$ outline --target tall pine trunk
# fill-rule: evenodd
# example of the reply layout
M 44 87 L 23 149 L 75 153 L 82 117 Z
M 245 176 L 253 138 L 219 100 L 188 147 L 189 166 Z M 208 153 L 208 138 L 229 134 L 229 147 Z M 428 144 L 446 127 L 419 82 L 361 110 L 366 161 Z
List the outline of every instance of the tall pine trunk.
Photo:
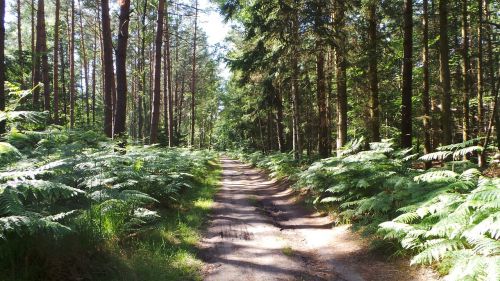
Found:
M 107 137 L 113 137 L 113 97 L 115 93 L 114 68 L 113 65 L 113 50 L 111 32 L 109 10 L 109 0 L 101 0 L 101 10 L 102 30 L 103 52 L 104 74 L 104 131 Z
M 70 60 L 70 86 L 69 84 L 70 90 L 70 127 L 74 129 L 75 119 L 75 105 L 76 91 L 75 86 L 76 88 L 75 81 L 75 61 L 74 57 L 75 47 L 75 10 L 74 1 L 76 0 L 71 0 L 71 17 L 70 40 L 69 56 Z
M 346 47 L 346 43 L 347 39 L 344 28 L 345 26 L 345 5 L 344 0 L 338 0 L 336 3 L 334 18 L 334 22 L 338 39 L 337 45 L 335 49 L 336 63 L 336 67 L 337 99 L 337 150 L 340 151 L 340 148 L 346 144 L 347 140 L 347 70 Z
M 319 50 L 317 56 L 316 65 L 317 87 L 317 100 L 319 117 L 318 138 L 318 150 L 319 154 L 323 159 L 329 156 L 328 130 L 327 111 L 327 105 L 325 73 L 324 70 L 325 60 L 323 50 Z M 317 47 L 320 47 L 322 45 L 321 41 L 317 41 Z
M 422 41 L 423 48 L 422 52 L 423 70 L 423 91 L 422 98 L 424 118 L 423 117 L 424 141 L 424 154 L 431 153 L 432 149 L 431 142 L 431 128 L 430 101 L 430 95 L 429 91 L 430 89 L 429 56 L 429 28 L 428 5 L 428 0 L 423 0 L 423 16 L 422 20 L 423 38 L 423 43 Z M 430 162 L 426 162 L 425 165 L 426 168 L 430 168 L 431 164 Z
M 376 142 L 380 142 L 380 118 L 379 103 L 378 74 L 377 43 L 377 16 L 376 11 L 377 5 L 373 0 L 368 9 L 368 57 L 369 64 L 368 69 L 368 77 L 370 88 L 370 99 L 369 103 L 370 123 L 371 141 Z
M 6 101 L 4 84 L 5 78 L 5 65 L 4 61 L 5 57 L 5 25 L 4 27 L 5 19 L 5 0 L 0 0 L 0 111 L 5 111 L 5 103 Z M 6 124 L 5 120 L 0 121 L 0 134 L 4 134 L 6 131 Z
M 478 14 L 477 41 L 478 39 L 477 46 L 478 50 L 477 57 L 477 100 L 478 106 L 477 104 L 478 133 L 478 137 L 483 130 L 484 122 L 484 115 L 483 92 L 483 85 L 484 81 L 483 76 L 484 78 L 483 71 L 483 27 L 483 0 L 478 0 Z
M 451 104 L 451 87 L 450 80 L 448 34 L 448 0 L 439 0 L 439 31 L 440 35 L 439 44 L 439 66 L 441 90 L 441 95 L 442 109 L 441 116 L 442 138 L 442 143 L 445 145 L 452 143 L 452 127 Z
M 158 140 L 158 130 L 160 114 L 161 85 L 161 67 L 162 53 L 161 51 L 162 47 L 163 25 L 164 12 L 165 0 L 159 0 L 157 15 L 157 24 L 155 44 L 155 55 L 154 78 L 154 82 L 152 107 L 151 122 L 151 129 L 150 142 L 155 144 Z
M 462 24 L 461 28 L 462 38 L 462 64 L 463 86 L 462 100 L 463 106 L 463 122 L 462 120 L 463 130 L 462 134 L 463 136 L 463 141 L 467 141 L 470 137 L 469 118 L 469 108 L 470 88 L 470 66 L 469 47 L 468 24 L 468 0 L 462 0 Z
M 60 0 L 56 0 L 55 5 L 55 13 L 54 36 L 54 41 L 53 64 L 53 93 L 54 97 L 53 106 L 53 115 L 54 121 L 57 125 L 59 122 L 59 72 L 58 74 L 59 68 L 58 62 L 59 54 L 59 36 L 60 14 Z
M 167 83 L 168 101 L 168 127 L 166 133 L 168 135 L 168 139 L 169 147 L 172 147 L 174 144 L 174 133 L 173 128 L 174 124 L 173 115 L 174 107 L 173 109 L 172 78 L 171 72 L 172 72 L 171 60 L 170 39 L 169 21 L 168 6 L 166 12 L 165 40 L 166 58 L 166 74 L 167 78 L 165 83 Z
M 21 4 L 21 0 L 17 0 L 16 8 L 17 16 L 17 31 L 18 51 L 18 56 L 19 64 L 21 71 L 21 75 L 20 79 L 21 83 L 21 87 L 24 88 L 24 60 L 22 44 L 22 25 Z
M 119 3 L 120 7 L 118 31 L 118 39 L 116 51 L 116 107 L 114 123 L 114 135 L 119 136 L 123 135 L 126 131 L 126 122 L 127 90 L 127 79 L 126 66 L 127 48 L 129 33 L 130 9 L 130 0 L 120 0 Z
M 405 0 L 404 5 L 403 16 L 404 20 L 403 25 L 404 34 L 403 43 L 404 48 L 403 61 L 403 79 L 402 96 L 401 119 L 401 146 L 407 148 L 412 147 L 412 92 L 413 70 L 412 60 L 413 48 L 413 0 Z
M 300 77 L 299 76 L 300 72 L 298 64 L 299 50 L 299 30 L 298 11 L 294 11 L 292 23 L 292 27 L 293 45 L 294 50 L 291 54 L 292 82 L 292 89 L 293 111 L 293 144 L 294 158 L 297 160 L 301 160 L 302 150 L 301 118 L 300 105 L 301 104 L 299 82 Z
M 90 104 L 89 89 L 88 66 L 88 60 L 86 51 L 85 36 L 83 24 L 83 7 L 81 3 L 81 1 L 79 1 L 80 15 L 79 22 L 80 26 L 81 40 L 81 51 L 83 62 L 84 79 L 85 91 L 85 103 L 86 115 L 87 125 L 91 124 L 90 123 Z
M 190 145 L 194 147 L 195 129 L 195 112 L 196 80 L 196 61 L 197 39 L 197 30 L 198 4 L 198 0 L 195 0 L 195 9 L 194 26 L 193 49 L 192 61 L 191 90 L 191 132 Z

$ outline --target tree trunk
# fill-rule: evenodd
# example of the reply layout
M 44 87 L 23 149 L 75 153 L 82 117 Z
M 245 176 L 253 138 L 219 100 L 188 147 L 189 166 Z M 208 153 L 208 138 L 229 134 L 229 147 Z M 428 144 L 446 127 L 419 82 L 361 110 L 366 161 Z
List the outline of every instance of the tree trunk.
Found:
M 113 66 L 113 50 L 111 33 L 109 11 L 109 0 L 101 0 L 101 8 L 102 30 L 103 51 L 104 67 L 104 131 L 107 137 L 113 137 L 113 97 L 115 94 L 114 67 Z
M 191 105 L 191 136 L 190 145 L 192 146 L 194 145 L 195 129 L 195 104 L 196 82 L 196 59 L 197 37 L 197 28 L 198 6 L 198 0 L 195 0 L 195 7 L 194 30 L 193 47 L 192 66 L 192 79 L 191 84 L 192 82 L 191 89 L 192 94 Z
M 4 61 L 5 57 L 5 25 L 4 27 L 5 19 L 5 0 L 0 0 L 0 111 L 5 111 L 5 103 L 6 101 L 4 84 L 5 80 L 5 65 Z M 5 120 L 0 121 L 0 134 L 4 134 L 6 131 L 6 124 Z
M 439 29 L 440 33 L 439 46 L 439 69 L 440 75 L 442 111 L 441 114 L 442 138 L 442 143 L 445 145 L 452 143 L 452 130 L 451 101 L 451 88 L 450 81 L 449 58 L 448 33 L 448 0 L 439 0 Z
M 126 65 L 127 47 L 129 34 L 130 8 L 130 0 L 119 0 L 120 7 L 118 37 L 116 53 L 116 104 L 116 108 L 114 124 L 114 135 L 119 136 L 125 134 L 126 130 L 126 122 L 127 90 L 127 80 Z
M 469 109 L 470 87 L 470 67 L 469 48 L 468 25 L 468 0 L 462 0 L 462 25 L 461 29 L 462 37 L 462 64 L 463 86 L 462 103 L 463 101 L 463 141 L 467 141 L 470 137 L 469 136 L 470 132 L 469 123 Z
M 302 151 L 301 120 L 300 105 L 301 102 L 300 97 L 299 78 L 300 72 L 298 64 L 299 49 L 299 24 L 297 12 L 296 10 L 293 16 L 292 28 L 293 32 L 293 45 L 294 51 L 291 53 L 292 83 L 293 115 L 293 145 L 294 157 L 297 161 L 301 159 Z
M 56 0 L 55 5 L 55 13 L 54 36 L 54 42 L 53 65 L 53 85 L 54 89 L 53 90 L 54 94 L 53 109 L 54 123 L 59 125 L 59 83 L 58 78 L 59 80 L 58 73 L 59 67 L 58 63 L 59 53 L 59 36 L 60 14 L 60 0 Z
M 340 0 L 336 2 L 336 6 L 334 18 L 334 22 L 336 29 L 336 33 L 338 37 L 338 43 L 335 50 L 336 60 L 337 100 L 337 148 L 338 150 L 346 144 L 347 140 L 347 71 L 346 48 L 346 35 L 344 30 L 345 22 L 345 5 L 344 0 Z
M 65 64 L 64 47 L 61 41 L 60 45 L 60 49 L 61 73 L 62 92 L 61 93 L 63 101 L 63 106 L 64 122 L 61 123 L 66 123 L 67 117 L 67 98 L 66 87 L 65 70 L 66 65 Z
M 401 115 L 401 146 L 404 148 L 412 147 L 412 95 L 413 67 L 412 63 L 413 45 L 413 0 L 404 0 L 404 7 L 403 15 L 404 19 L 404 36 L 403 72 L 402 100 Z
M 422 97 L 424 116 L 423 120 L 424 138 L 424 154 L 432 153 L 431 138 L 431 128 L 430 99 L 429 93 L 430 87 L 429 82 L 430 78 L 429 69 L 429 32 L 428 9 L 428 0 L 423 0 L 423 17 L 422 21 L 423 37 L 423 43 L 422 41 L 423 49 L 422 57 L 423 63 L 423 92 Z M 425 168 L 427 169 L 431 167 L 432 162 L 425 162 Z
M 276 126 L 277 134 L 278 148 L 280 152 L 284 152 L 286 151 L 285 142 L 284 132 L 283 119 L 283 106 L 282 95 L 280 89 L 277 88 L 273 90 L 275 90 L 276 97 L 275 95 L 276 101 L 275 100 L 276 108 Z
M 483 130 L 484 113 L 483 94 L 483 82 L 484 84 L 483 76 L 484 78 L 483 71 L 483 32 L 482 28 L 483 22 L 483 0 L 478 0 L 478 14 L 477 41 L 478 39 L 477 46 L 478 50 L 477 59 L 477 98 L 478 108 L 477 112 L 478 116 L 478 137 Z
M 316 66 L 317 80 L 317 100 L 319 117 L 318 136 L 318 150 L 320 157 L 325 158 L 329 156 L 328 132 L 327 111 L 326 89 L 324 68 L 325 62 L 323 50 L 319 50 L 317 56 Z M 319 47 L 323 44 L 319 41 L 317 47 Z
M 140 81 L 138 85 L 138 92 L 139 90 L 138 97 L 138 138 L 143 140 L 144 136 L 144 126 L 143 103 L 143 99 L 145 99 L 146 72 L 145 71 L 145 42 L 146 26 L 145 22 L 146 18 L 146 14 L 148 5 L 148 1 L 144 0 L 143 9 L 141 19 L 141 26 L 142 28 L 140 37 L 141 43 L 140 51 L 139 70 L 141 74 Z
M 21 0 L 17 0 L 16 11 L 17 9 L 17 29 L 18 49 L 18 56 L 19 64 L 21 71 L 21 75 L 20 80 L 21 84 L 21 88 L 24 88 L 24 60 L 22 44 L 22 25 L 21 4 Z
M 79 24 L 80 22 L 81 44 L 81 50 L 83 61 L 84 80 L 85 86 L 85 95 L 86 103 L 85 101 L 86 115 L 87 125 L 91 124 L 90 123 L 90 104 L 89 89 L 88 68 L 88 62 L 86 50 L 85 39 L 84 35 L 85 35 L 83 27 L 83 8 L 81 2 L 81 0 L 79 0 L 80 15 L 80 19 Z
M 76 96 L 75 83 L 75 61 L 74 57 L 75 45 L 75 12 L 74 1 L 76 0 L 71 0 L 71 20 L 70 43 L 69 53 L 70 63 L 70 86 L 69 84 L 70 90 L 70 127 L 74 129 L 75 117 L 75 100 Z
M 166 13 L 166 21 L 165 30 L 166 30 L 165 34 L 166 38 L 165 37 L 166 59 L 166 69 L 167 77 L 166 84 L 167 82 L 168 102 L 168 129 L 165 135 L 168 135 L 168 139 L 169 147 L 174 146 L 174 134 L 173 127 L 174 123 L 173 116 L 173 109 L 174 111 L 173 105 L 172 82 L 172 77 L 171 73 L 172 69 L 171 64 L 170 39 L 169 20 L 168 8 L 167 6 Z
M 36 56 L 35 35 L 35 4 L 34 0 L 31 0 L 31 55 L 32 63 L 31 86 L 33 87 L 35 86 L 35 82 L 36 64 L 35 65 L 36 60 Z M 35 99 L 34 98 L 33 96 L 33 102 Z
M 370 86 L 370 100 L 369 102 L 370 122 L 371 141 L 376 142 L 380 142 L 380 127 L 378 87 L 378 76 L 377 41 L 377 18 L 376 11 L 377 5 L 373 0 L 368 9 L 368 56 L 369 63 L 368 70 L 368 78 Z
M 160 114 L 161 85 L 161 60 L 162 55 L 161 50 L 162 46 L 163 26 L 165 0 L 160 0 L 158 5 L 157 26 L 155 44 L 155 56 L 154 79 L 154 86 L 153 91 L 154 91 L 152 104 L 153 106 L 151 118 L 151 132 L 150 139 L 151 143 L 157 143 L 158 139 L 158 129 Z

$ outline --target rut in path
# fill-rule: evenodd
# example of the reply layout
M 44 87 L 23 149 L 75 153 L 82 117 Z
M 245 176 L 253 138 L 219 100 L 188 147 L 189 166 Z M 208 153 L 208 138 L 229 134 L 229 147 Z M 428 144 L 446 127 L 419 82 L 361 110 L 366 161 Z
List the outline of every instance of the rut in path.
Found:
M 286 182 L 277 182 L 269 178 L 265 173 L 234 160 L 221 159 L 223 170 L 221 187 L 215 199 L 215 204 L 208 228 L 201 243 L 201 256 L 206 263 L 203 274 L 206 281 L 219 281 L 312 280 L 365 281 L 372 280 L 390 281 L 421 280 L 437 280 L 429 270 L 409 268 L 406 261 L 398 261 L 386 262 L 385 259 L 369 252 L 367 243 L 349 230 L 347 226 L 333 227 L 329 218 L 307 210 L 295 202 L 295 197 Z

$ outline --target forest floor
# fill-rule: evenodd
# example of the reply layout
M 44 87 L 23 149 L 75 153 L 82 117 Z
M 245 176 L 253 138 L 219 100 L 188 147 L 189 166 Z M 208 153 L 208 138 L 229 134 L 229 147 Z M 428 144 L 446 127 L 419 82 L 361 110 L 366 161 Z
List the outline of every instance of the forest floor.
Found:
M 389 260 L 384 256 L 371 251 L 369 242 L 350 230 L 348 226 L 333 226 L 330 218 L 310 210 L 298 201 L 296 193 L 291 190 L 286 182 L 273 180 L 264 172 L 234 160 L 221 159 L 223 171 L 220 190 L 215 198 L 215 202 L 208 226 L 201 243 L 201 257 L 205 263 L 203 275 L 205 281 L 220 281 L 231 280 L 246 281 L 255 280 L 259 281 L 272 280 L 323 280 L 356 281 L 370 280 L 397 281 L 413 280 L 422 281 L 439 280 L 430 269 L 410 267 L 408 261 L 403 259 Z

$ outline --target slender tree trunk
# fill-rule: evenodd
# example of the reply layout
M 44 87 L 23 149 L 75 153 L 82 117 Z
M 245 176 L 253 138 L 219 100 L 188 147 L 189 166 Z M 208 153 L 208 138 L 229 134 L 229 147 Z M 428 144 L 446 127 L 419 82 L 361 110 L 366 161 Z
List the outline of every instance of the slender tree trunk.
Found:
M 293 46 L 294 50 L 291 55 L 292 81 L 292 88 L 293 110 L 293 143 L 294 157 L 297 161 L 301 159 L 302 151 L 301 120 L 300 105 L 301 101 L 300 97 L 299 78 L 300 72 L 298 64 L 298 58 L 300 51 L 298 50 L 299 42 L 299 23 L 298 18 L 297 11 L 294 12 L 292 26 L 293 24 Z
M 109 138 L 113 137 L 113 97 L 115 94 L 114 67 L 113 66 L 113 50 L 111 33 L 109 11 L 109 0 L 101 0 L 102 31 L 103 44 L 104 74 L 104 129 L 105 133 Z
M 61 74 L 62 92 L 63 106 L 64 122 L 61 123 L 66 123 L 67 117 L 67 97 L 66 86 L 65 71 L 66 71 L 64 51 L 64 46 L 62 42 L 60 43 L 60 47 L 61 53 L 60 51 L 61 70 Z
M 127 81 L 126 64 L 127 48 L 129 33 L 130 9 L 130 0 L 119 0 L 120 8 L 118 34 L 118 39 L 116 51 L 116 87 L 117 85 L 116 94 L 116 108 L 114 124 L 114 135 L 119 136 L 125 134 L 126 130 L 126 117 L 127 113 L 126 109 L 127 105 Z
M 403 15 L 404 19 L 404 38 L 403 76 L 402 98 L 401 119 L 401 147 L 408 148 L 412 146 L 412 92 L 413 70 L 412 60 L 413 48 L 413 0 L 404 0 L 404 7 Z
M 96 104 L 96 65 L 98 44 L 97 43 L 98 38 L 97 29 L 94 32 L 93 54 L 92 63 L 92 123 L 93 127 L 95 126 L 95 122 Z M 99 15 L 97 15 L 96 22 L 99 20 Z M 99 13 L 99 9 L 98 11 L 97 12 Z
M 191 84 L 192 82 L 191 89 L 192 94 L 191 103 L 191 136 L 190 145 L 194 147 L 195 127 L 195 110 L 196 80 L 196 60 L 197 38 L 197 28 L 198 6 L 198 0 L 195 0 L 195 7 L 194 30 L 193 47 L 192 66 L 192 79 Z
M 166 68 L 167 78 L 166 82 L 168 86 L 167 85 L 168 97 L 168 128 L 167 132 L 169 143 L 169 147 L 172 147 L 174 144 L 174 134 L 173 125 L 174 127 L 173 112 L 174 108 L 173 107 L 172 81 L 172 77 L 171 73 L 172 71 L 171 62 L 170 39 L 169 20 L 168 7 L 167 6 L 166 15 L 166 24 L 165 28 L 166 30 L 165 34 L 166 38 L 165 37 L 166 59 Z
M 451 88 L 450 81 L 449 58 L 448 33 L 448 0 L 439 0 L 439 29 L 440 33 L 439 48 L 439 61 L 440 79 L 442 99 L 442 109 L 441 124 L 443 133 L 442 136 L 442 143 L 445 145 L 452 143 L 452 127 L 451 104 Z
M 379 103 L 378 74 L 377 43 L 377 16 L 376 12 L 377 6 L 373 0 L 368 8 L 368 53 L 369 55 L 368 78 L 370 86 L 370 100 L 369 104 L 370 122 L 371 141 L 376 142 L 380 142 L 380 130 Z
M 336 60 L 337 100 L 337 148 L 338 150 L 346 144 L 347 140 L 347 71 L 346 48 L 346 35 L 344 30 L 345 22 L 345 5 L 344 0 L 339 0 L 336 4 L 334 19 L 334 23 L 336 28 L 336 33 L 339 38 L 338 43 L 335 50 Z
M 21 75 L 20 79 L 21 83 L 21 87 L 24 88 L 24 60 L 22 44 L 22 25 L 21 4 L 21 0 L 17 0 L 16 11 L 17 9 L 17 29 L 18 49 L 18 56 L 19 64 L 21 71 Z
M 75 81 L 75 61 L 74 57 L 75 47 L 75 10 L 74 1 L 76 0 L 71 0 L 71 20 L 70 43 L 69 53 L 70 63 L 70 86 L 69 84 L 70 90 L 70 127 L 74 129 L 75 119 L 75 107 L 76 91 L 75 86 L 76 88 Z
M 36 56 L 35 35 L 35 4 L 34 0 L 31 0 L 31 53 L 32 65 L 31 84 L 33 88 L 35 85 L 36 63 Z M 33 102 L 35 99 L 35 97 L 33 97 Z
M 158 139 L 158 130 L 160 114 L 161 85 L 161 69 L 162 53 L 161 51 L 162 47 L 163 25 L 165 1 L 164 0 L 160 0 L 158 6 L 156 38 L 155 41 L 155 56 L 154 79 L 154 92 L 152 105 L 153 105 L 152 113 L 151 118 L 151 132 L 150 139 L 151 143 L 157 143 Z
M 0 0 L 0 111 L 5 111 L 5 105 L 6 101 L 4 84 L 5 80 L 5 62 L 4 64 L 5 56 L 5 26 L 4 27 L 5 19 L 5 0 Z M 0 121 L 0 134 L 4 134 L 6 131 L 6 124 L 5 120 Z
M 317 56 L 316 66 L 317 82 L 317 100 L 319 117 L 318 136 L 318 150 L 320 157 L 325 158 L 329 156 L 328 131 L 327 112 L 326 108 L 327 106 L 326 89 L 324 68 L 325 62 L 323 50 L 319 50 Z M 320 47 L 322 44 L 319 40 L 317 47 Z
M 36 32 L 36 41 L 34 59 L 33 63 L 34 65 L 34 84 L 35 86 L 42 82 L 44 77 L 43 72 L 43 60 L 44 46 L 47 46 L 44 42 L 45 34 L 45 25 L 44 0 L 39 0 L 37 9 Z M 33 93 L 33 103 L 35 110 L 40 110 L 40 87 L 36 87 Z M 45 84 L 44 87 L 43 85 L 45 95 Z
M 484 78 L 483 71 L 483 45 L 482 47 L 483 41 L 483 11 L 484 9 L 483 4 L 483 0 L 478 0 L 478 17 L 477 38 L 478 42 L 477 43 L 478 52 L 477 56 L 477 92 L 478 112 L 477 110 L 478 118 L 478 135 L 480 135 L 483 130 L 484 109 L 483 98 L 483 85 L 484 81 L 483 76 Z
M 86 49 L 84 28 L 83 27 L 83 7 L 81 3 L 81 0 L 79 0 L 80 16 L 79 22 L 80 26 L 81 40 L 81 50 L 83 62 L 84 79 L 85 89 L 85 95 L 86 103 L 85 101 L 86 115 L 87 125 L 91 124 L 90 123 L 90 104 L 89 89 L 88 68 L 88 61 Z
M 59 78 L 58 74 L 59 68 L 58 62 L 59 54 L 59 36 L 60 14 L 60 0 L 56 0 L 55 5 L 55 13 L 54 36 L 54 42 L 53 65 L 53 88 L 54 86 L 53 92 L 54 98 L 53 105 L 54 123 L 59 124 Z
M 145 99 L 145 86 L 146 82 L 145 61 L 146 57 L 145 56 L 145 44 L 146 24 L 145 24 L 147 8 L 148 6 L 148 1 L 144 0 L 142 13 L 141 22 L 142 31 L 140 36 L 141 40 L 139 68 L 141 75 L 140 81 L 138 87 L 138 135 L 139 139 L 143 140 L 144 136 L 144 125 L 143 104 L 143 99 Z
M 283 106 L 281 90 L 279 89 L 275 89 L 276 93 L 276 124 L 277 135 L 278 147 L 280 152 L 284 152 L 286 151 L 285 142 L 284 132 L 283 119 Z
M 469 109 L 470 87 L 470 68 L 469 47 L 468 24 L 468 0 L 462 0 L 462 25 L 461 29 L 462 37 L 462 64 L 463 86 L 462 103 L 463 101 L 463 141 L 467 141 L 469 138 L 470 131 L 469 124 Z
M 423 43 L 422 41 L 423 49 L 422 57 L 423 63 L 423 92 L 422 97 L 424 116 L 423 120 L 424 138 L 424 154 L 432 153 L 431 138 L 431 127 L 430 100 L 429 92 L 430 88 L 429 82 L 430 78 L 429 69 L 429 32 L 428 9 L 428 0 L 423 0 L 423 17 L 422 21 L 423 37 Z M 425 165 L 426 169 L 431 168 L 431 162 L 426 162 Z

